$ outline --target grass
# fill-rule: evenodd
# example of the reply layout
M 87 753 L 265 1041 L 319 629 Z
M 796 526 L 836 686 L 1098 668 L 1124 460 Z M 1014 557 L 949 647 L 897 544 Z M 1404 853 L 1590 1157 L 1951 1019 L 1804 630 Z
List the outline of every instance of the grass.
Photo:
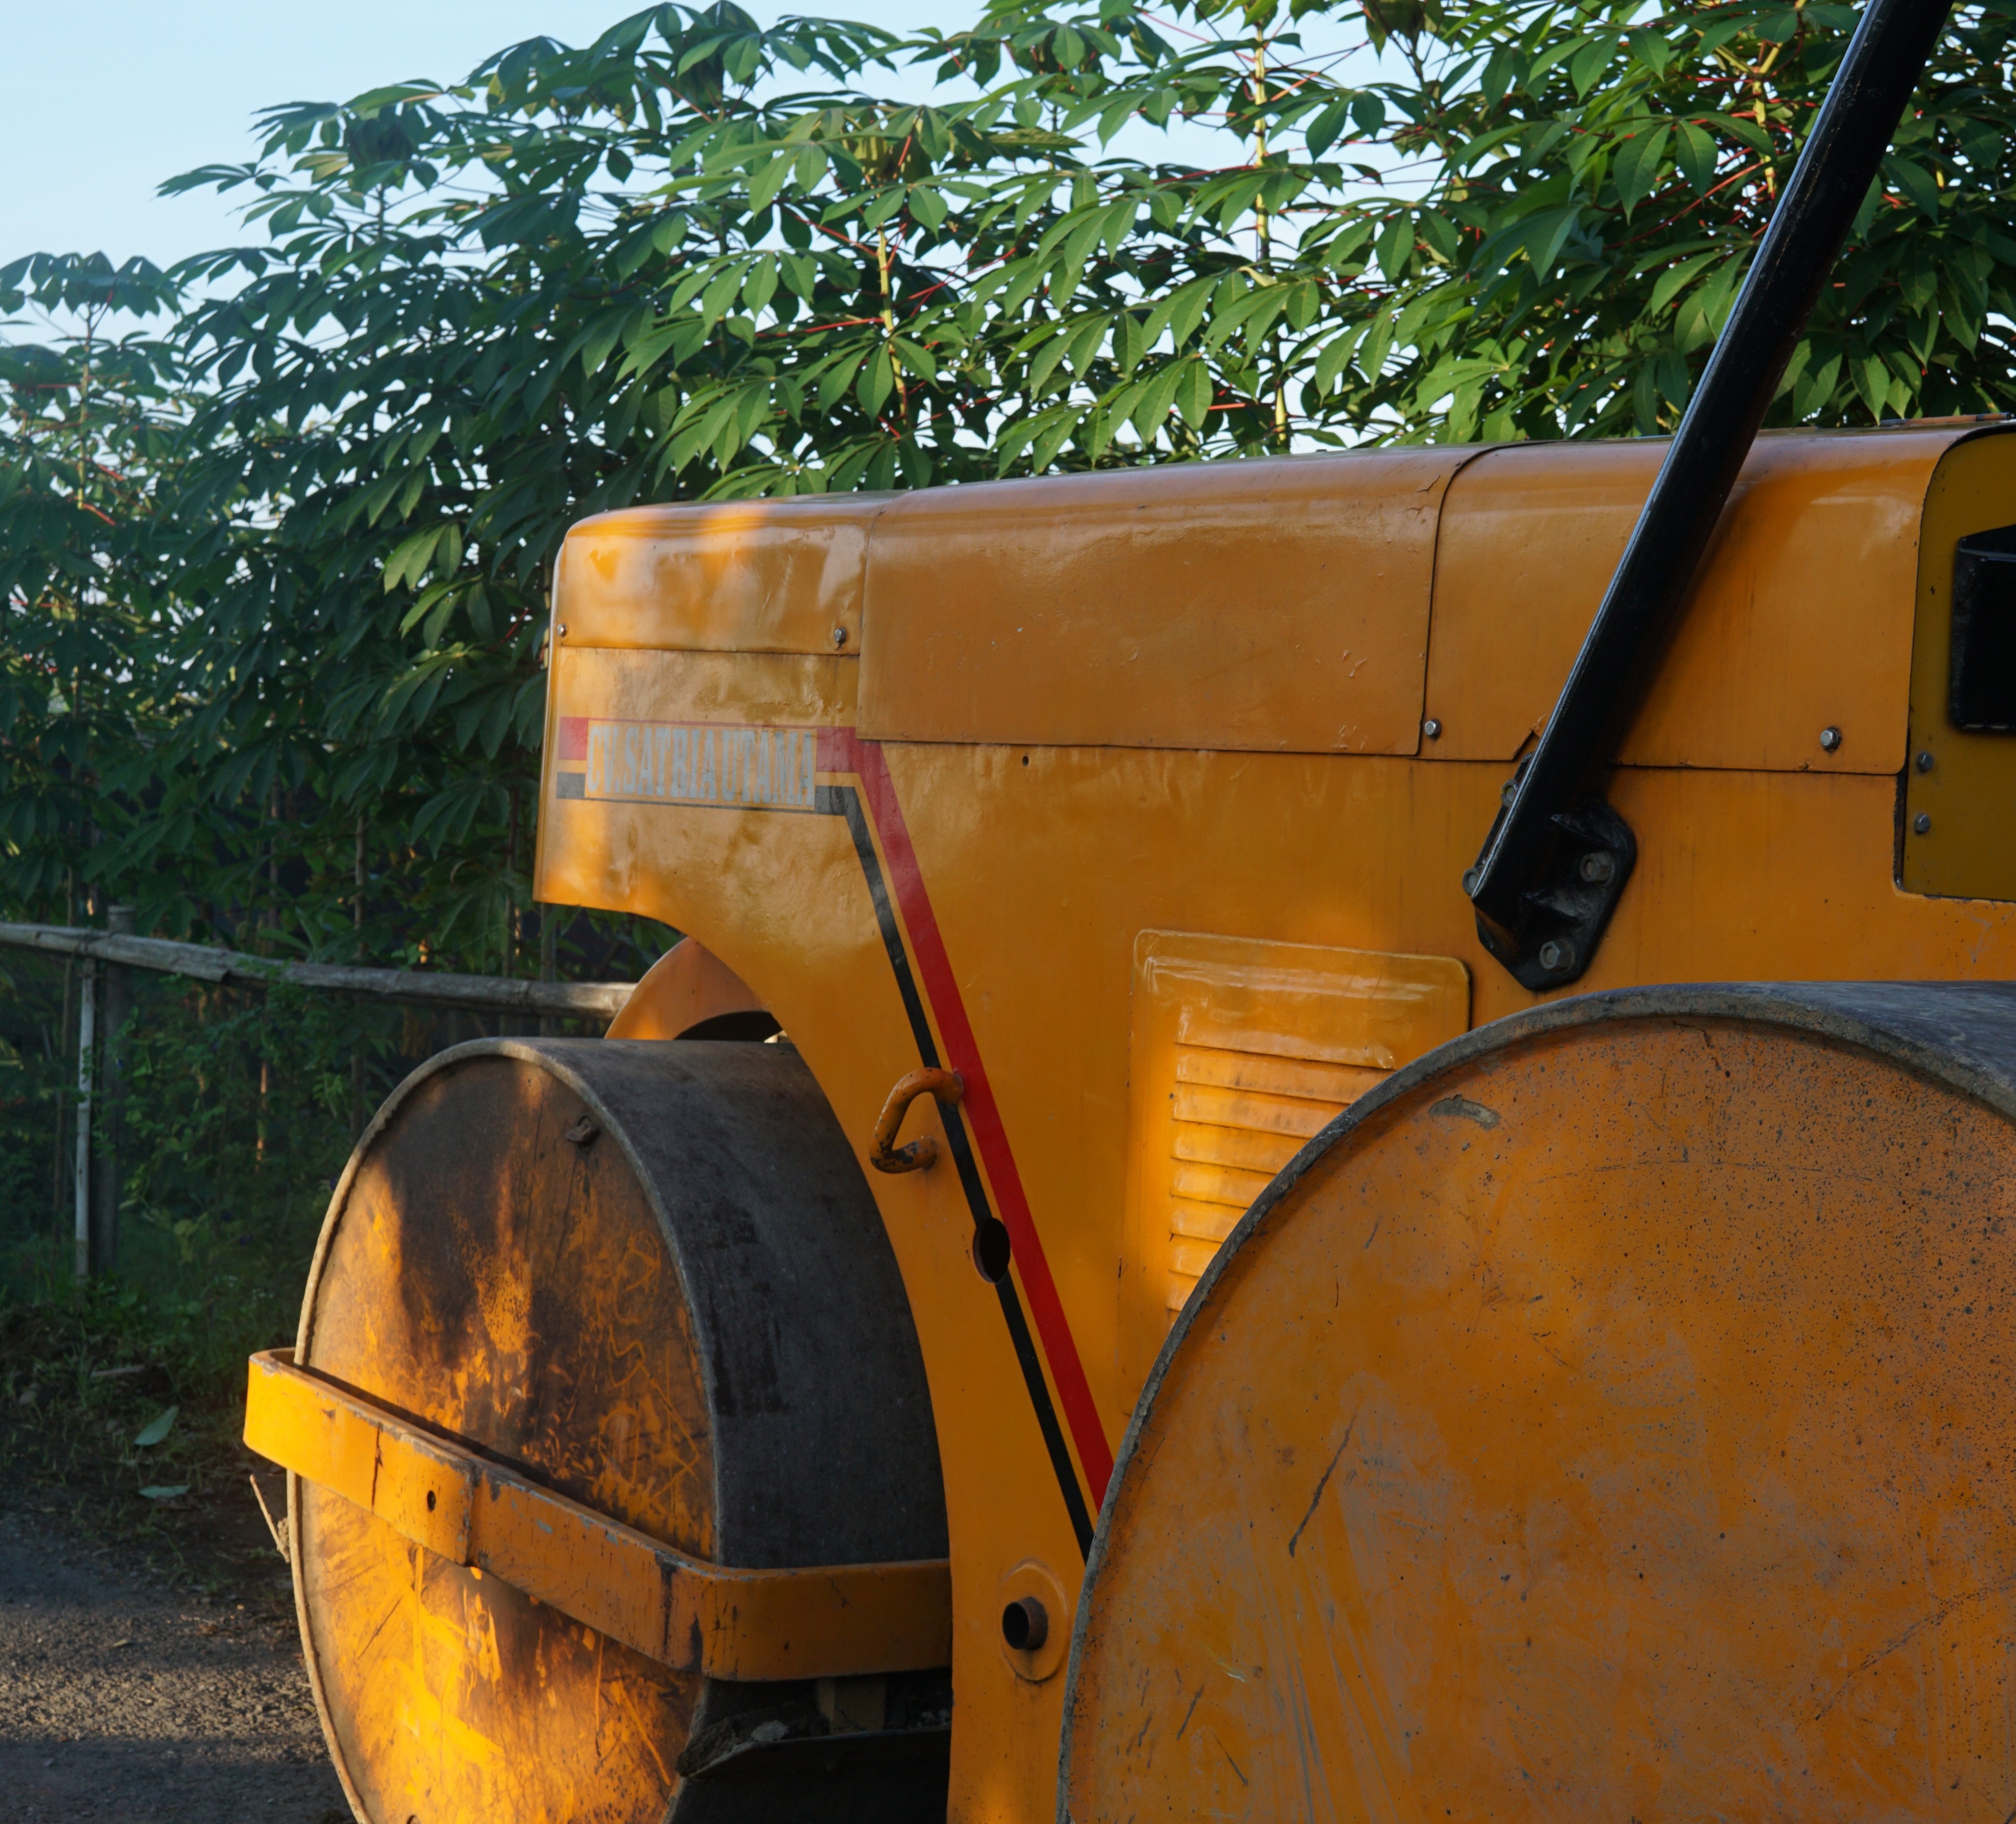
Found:
M 89 1549 L 132 1568 L 212 1595 L 256 1595 L 261 1606 L 284 1599 L 283 1572 L 247 1479 L 260 1469 L 271 1501 L 283 1484 L 240 1443 L 247 1355 L 293 1340 L 303 1283 L 330 1184 L 348 1149 L 349 1074 L 334 1020 L 324 1009 L 218 995 L 171 994 L 150 984 L 131 1042 L 117 1263 L 113 1272 L 81 1286 L 74 1282 L 65 1174 L 72 1131 L 58 1124 L 59 1048 L 31 1042 L 40 1010 L 24 995 L 15 1002 L 14 1037 L 0 1063 L 0 1498 L 26 1506 Z M 175 1416 L 157 1442 L 138 1441 L 171 1406 Z
M 281 1475 L 250 1453 L 241 1441 L 246 1356 L 291 1340 L 305 1250 L 297 1272 L 263 1261 L 256 1273 L 200 1272 L 178 1261 L 157 1263 L 157 1270 L 76 1286 L 64 1276 L 53 1247 L 45 1242 L 16 1246 L 0 1312 L 0 1460 L 7 1465 L 8 1495 L 103 1554 L 178 1585 L 268 1606 L 285 1601 L 284 1568 L 262 1520 L 249 1479 L 256 1473 L 276 1516 L 284 1495 Z

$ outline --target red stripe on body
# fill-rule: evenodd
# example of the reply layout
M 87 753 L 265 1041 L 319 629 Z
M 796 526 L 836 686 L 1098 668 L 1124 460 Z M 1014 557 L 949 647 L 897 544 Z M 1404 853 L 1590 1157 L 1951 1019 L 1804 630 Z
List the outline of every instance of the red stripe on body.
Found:
M 561 761 L 584 761 L 587 758 L 589 718 L 563 715 L 556 718 L 556 759 Z
M 851 729 L 821 729 L 817 762 L 823 769 L 855 772 L 882 844 L 897 901 L 951 1066 L 965 1082 L 963 1101 L 1011 1241 L 1012 1253 L 1096 1508 L 1102 1504 L 1113 1467 L 1111 1452 L 1016 1167 L 1010 1143 L 948 956 L 880 743 L 860 740 Z

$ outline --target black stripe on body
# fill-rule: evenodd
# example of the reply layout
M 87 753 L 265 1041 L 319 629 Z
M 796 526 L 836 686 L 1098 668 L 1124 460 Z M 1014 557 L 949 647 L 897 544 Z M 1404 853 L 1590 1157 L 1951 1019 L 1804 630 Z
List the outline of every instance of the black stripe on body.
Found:
M 900 928 L 859 793 L 853 786 L 818 786 L 815 809 L 844 818 L 864 873 L 877 922 L 922 1064 L 941 1068 L 940 1058 L 904 944 Z M 1093 1524 L 1042 1370 L 1042 1364 L 1013 1279 L 1006 1273 L 995 1285 L 1017 1362 L 1082 1555 L 1089 1554 Z M 983 1223 L 995 1218 L 963 1117 L 945 1121 L 948 1142 L 977 1233 Z

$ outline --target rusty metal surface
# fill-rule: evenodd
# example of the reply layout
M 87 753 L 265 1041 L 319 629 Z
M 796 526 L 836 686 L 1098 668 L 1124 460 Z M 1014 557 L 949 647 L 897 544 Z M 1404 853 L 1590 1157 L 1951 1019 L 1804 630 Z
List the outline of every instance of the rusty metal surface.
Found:
M 297 1353 L 303 1364 L 688 1558 L 759 1569 L 941 1557 L 945 1530 L 928 1400 L 899 1281 L 859 1168 L 801 1062 L 783 1046 L 565 1040 L 484 1042 L 445 1053 L 408 1080 L 368 1131 L 333 1200 L 304 1305 Z M 291 1477 L 297 1592 L 311 1668 L 338 1765 L 371 1824 L 466 1818 L 655 1819 L 708 1815 L 708 1780 L 679 1774 L 689 1741 L 766 1689 L 675 1671 L 477 1568 L 422 1548 L 353 1502 Z M 752 1816 L 794 1816 L 805 1775 L 764 1779 L 758 1754 Z M 916 1772 L 893 1813 L 915 1815 Z
M 927 1134 L 898 1148 L 894 1144 L 909 1106 L 920 1096 L 929 1095 L 945 1108 L 955 1107 L 963 1099 L 965 1085 L 956 1072 L 931 1067 L 909 1072 L 894 1085 L 876 1122 L 871 1139 L 868 1162 L 884 1173 L 897 1174 L 926 1169 L 938 1157 L 937 1139 Z
M 1079 1610 L 1060 1806 L 1076 1819 L 1186 1815 L 2005 1817 L 2015 1801 L 2016 1462 L 2007 1315 L 2016 1296 L 2016 991 L 2005 985 L 1844 985 L 1635 991 L 1559 1004 L 1467 1037 L 1395 1077 L 1311 1144 L 1236 1232 L 1171 1338 L 1129 1433 Z

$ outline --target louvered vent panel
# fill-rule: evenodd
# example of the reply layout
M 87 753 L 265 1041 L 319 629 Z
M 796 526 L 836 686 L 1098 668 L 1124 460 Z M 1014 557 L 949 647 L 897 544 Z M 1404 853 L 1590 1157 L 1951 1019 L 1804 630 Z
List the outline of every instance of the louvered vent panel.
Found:
M 1170 1315 L 1179 1309 L 1220 1243 L 1269 1182 L 1312 1135 L 1386 1074 L 1383 1071 L 1178 1043 L 1175 1049 L 1170 1167 L 1165 1199 L 1168 1215 L 1168 1279 L 1163 1304 Z
M 1225 1238 L 1262 1189 L 1312 1135 L 1393 1070 L 1467 1027 L 1468 976 L 1460 961 L 1185 934 L 1147 932 L 1137 941 L 1133 1015 L 1133 1127 L 1127 1242 L 1122 1273 L 1121 1348 L 1129 1394 L 1140 1384 L 1168 1328 Z

